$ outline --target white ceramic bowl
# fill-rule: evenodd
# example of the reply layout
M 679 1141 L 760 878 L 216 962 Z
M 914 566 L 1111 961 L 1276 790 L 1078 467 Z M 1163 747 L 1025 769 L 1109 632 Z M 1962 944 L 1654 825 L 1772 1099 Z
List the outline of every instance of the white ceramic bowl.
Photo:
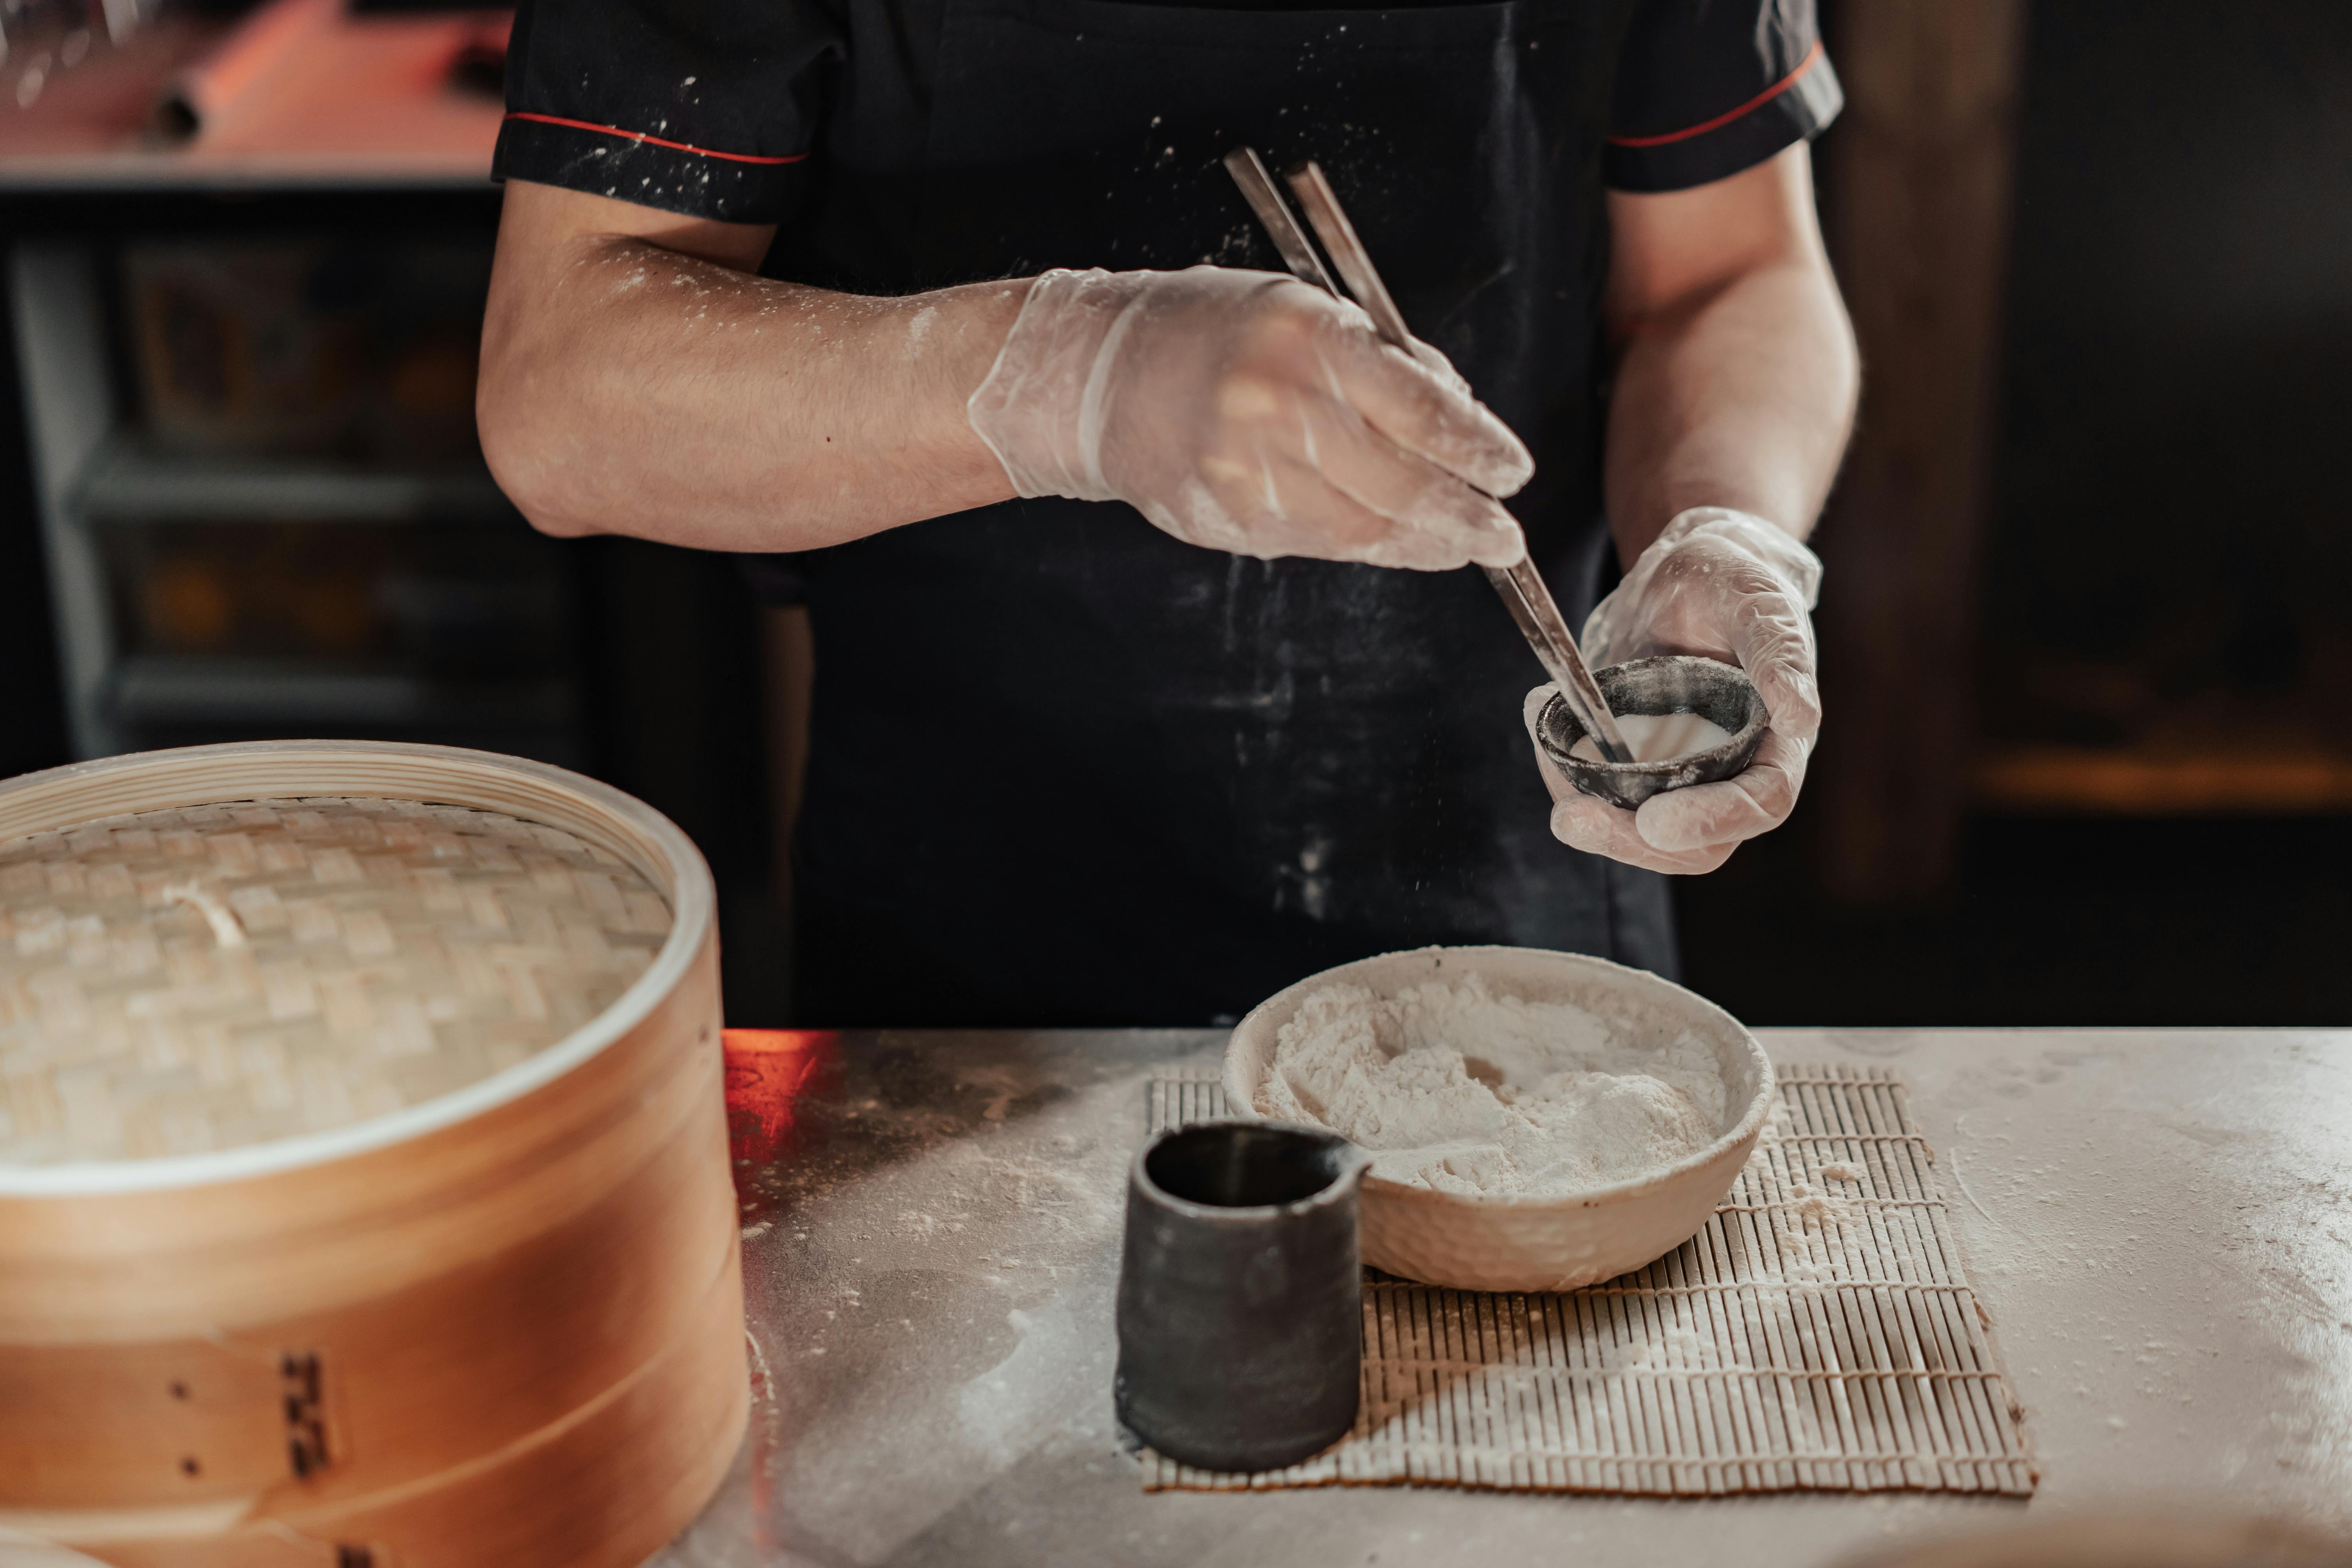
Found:
M 1687 1031 L 1715 1049 L 1727 1082 L 1726 1123 L 1713 1142 L 1681 1160 L 1626 1182 L 1563 1195 L 1447 1194 L 1370 1176 L 1361 1189 L 1361 1247 L 1365 1262 L 1391 1273 L 1433 1284 L 1480 1290 L 1559 1290 L 1596 1283 L 1649 1263 L 1695 1235 L 1732 1184 L 1760 1135 L 1776 1089 L 1772 1067 L 1754 1037 L 1723 1009 L 1654 974 L 1584 955 L 1542 950 L 1489 946 L 1427 948 L 1364 959 L 1309 976 L 1269 998 L 1242 1020 L 1228 1043 L 1223 1077 L 1233 1115 L 1256 1116 L 1256 1094 L 1270 1074 L 1279 1030 L 1307 994 L 1334 982 L 1354 983 L 1387 997 L 1412 984 L 1481 974 L 1494 991 L 1532 1001 L 1573 1003 L 1637 1038 L 1661 1042 Z

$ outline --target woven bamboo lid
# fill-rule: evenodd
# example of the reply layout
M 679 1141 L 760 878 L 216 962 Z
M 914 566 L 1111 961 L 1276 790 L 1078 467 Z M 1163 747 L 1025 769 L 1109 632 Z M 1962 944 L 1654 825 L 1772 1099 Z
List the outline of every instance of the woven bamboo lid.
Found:
M 106 761 L 0 784 L 0 1189 L 105 1166 L 184 1179 L 201 1165 L 330 1155 L 361 1126 L 428 1119 L 521 1071 L 538 1082 L 614 1031 L 620 1007 L 683 935 L 675 908 L 684 873 L 697 942 L 709 919 L 707 870 L 677 829 L 625 795 L 562 771 L 450 748 L 293 742 L 201 748 Z

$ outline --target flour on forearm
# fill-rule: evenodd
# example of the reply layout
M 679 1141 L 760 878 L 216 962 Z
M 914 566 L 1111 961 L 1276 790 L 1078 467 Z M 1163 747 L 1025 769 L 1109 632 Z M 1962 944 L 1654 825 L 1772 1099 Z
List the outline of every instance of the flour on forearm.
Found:
M 1672 1163 L 1714 1141 L 1723 1130 L 1725 1087 L 1716 1053 L 1693 1036 L 1637 1043 L 1582 1007 L 1493 994 L 1475 973 L 1457 985 L 1431 982 L 1382 999 L 1362 986 L 1338 983 L 1310 993 L 1278 1034 L 1273 1069 L 1253 1109 L 1273 1118 L 1327 1126 L 1373 1153 L 1374 1175 L 1447 1192 L 1556 1194 L 1610 1184 Z

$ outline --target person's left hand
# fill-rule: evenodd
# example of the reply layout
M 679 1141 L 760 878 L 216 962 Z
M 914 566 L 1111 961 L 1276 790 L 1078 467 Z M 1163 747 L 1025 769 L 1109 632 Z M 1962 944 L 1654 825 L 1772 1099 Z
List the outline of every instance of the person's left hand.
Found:
M 1792 810 L 1822 720 L 1814 643 L 1808 613 L 1817 599 L 1822 569 L 1818 556 L 1762 518 L 1711 506 L 1678 514 L 1586 622 L 1580 646 L 1593 668 L 1659 654 L 1693 654 L 1739 666 L 1757 687 L 1769 715 L 1770 723 L 1749 766 L 1730 779 L 1659 794 L 1633 813 L 1579 791 L 1535 745 L 1537 763 L 1553 799 L 1551 831 L 1572 847 L 1668 874 L 1700 874 L 1720 867 L 1740 842 L 1776 827 Z M 1532 745 L 1537 716 L 1556 688 L 1548 684 L 1529 691 L 1522 710 Z

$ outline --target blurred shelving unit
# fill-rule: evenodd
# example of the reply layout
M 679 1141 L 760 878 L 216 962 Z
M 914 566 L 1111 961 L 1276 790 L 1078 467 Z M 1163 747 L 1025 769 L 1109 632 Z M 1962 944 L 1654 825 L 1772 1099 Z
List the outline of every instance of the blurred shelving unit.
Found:
M 200 12 L 141 18 L 130 1 L 18 0 L 0 69 L 0 201 L 19 215 L 6 274 L 32 474 L 72 747 L 80 755 L 259 734 L 379 735 L 445 740 L 587 766 L 589 700 L 580 662 L 581 588 L 572 558 L 528 529 L 483 467 L 471 433 L 472 359 L 488 262 L 488 166 L 500 113 L 490 71 L 509 21 L 498 11 L 350 14 L 338 0 L 272 0 L 236 22 Z
M 577 764 L 584 756 L 583 693 L 562 660 L 573 624 L 560 550 L 530 532 L 475 456 L 359 456 L 190 447 L 158 439 L 124 374 L 104 284 L 121 259 L 96 244 L 37 240 L 16 249 L 10 281 L 34 469 L 74 747 L 82 756 L 252 732 L 430 734 Z
M 159 450 L 134 434 L 118 430 L 90 457 L 76 497 L 81 514 L 93 521 L 194 521 L 268 518 L 374 521 L 427 519 L 500 524 L 512 520 L 513 510 L 486 469 L 475 465 L 442 464 L 397 468 L 311 459 L 177 454 Z
M 534 533 L 495 486 L 472 436 L 473 369 L 499 197 L 488 177 L 509 12 L 446 8 L 433 0 L 264 0 L 230 17 L 237 1 L 139 0 L 0 0 L 0 241 L 27 461 L 0 465 L 20 500 L 0 504 L 0 530 L 37 534 L 46 594 L 5 574 L 36 554 L 20 532 L 0 560 L 0 726 L 38 706 L 45 739 L 18 766 L 142 748 L 260 737 L 383 737 L 478 746 L 578 767 L 652 803 L 693 836 L 716 870 L 730 941 L 729 1013 L 741 1022 L 787 1017 L 783 931 L 759 721 L 762 699 L 755 609 L 732 559 L 623 539 L 553 541 Z M 24 679 L 40 642 L 9 616 L 19 603 L 54 629 L 56 678 Z M 69 733 L 60 748 L 46 720 L 61 706 Z

